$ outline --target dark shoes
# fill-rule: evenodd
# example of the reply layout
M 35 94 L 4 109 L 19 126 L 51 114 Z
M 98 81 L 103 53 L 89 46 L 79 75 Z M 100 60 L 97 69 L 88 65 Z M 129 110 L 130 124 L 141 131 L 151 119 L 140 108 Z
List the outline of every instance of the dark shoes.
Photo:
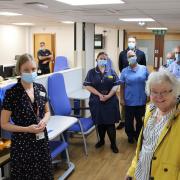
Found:
M 100 141 L 94 145 L 96 146 L 94 147 L 98 148 L 102 147 L 105 143 L 104 141 Z
M 119 151 L 116 145 L 116 144 L 112 145 L 111 144 L 111 148 L 114 153 L 118 153 Z
M 128 143 L 133 144 L 134 144 L 134 139 L 132 138 L 128 138 Z
M 120 122 L 116 129 L 120 129 L 124 128 L 125 124 L 124 122 Z

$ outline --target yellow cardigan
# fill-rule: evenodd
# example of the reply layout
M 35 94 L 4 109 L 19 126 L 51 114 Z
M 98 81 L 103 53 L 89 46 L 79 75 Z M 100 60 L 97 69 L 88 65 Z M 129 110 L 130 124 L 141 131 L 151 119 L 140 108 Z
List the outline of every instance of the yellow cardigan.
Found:
M 151 163 L 151 167 L 150 178 L 152 180 L 180 180 L 180 104 L 178 104 L 176 110 L 176 112 L 170 117 L 159 138 L 155 150 Z M 144 122 L 144 126 L 141 131 L 138 141 L 136 150 L 136 154 L 128 171 L 127 174 L 135 179 L 134 175 L 137 164 L 138 159 L 142 144 L 142 135 L 143 130 L 146 125 L 149 118 L 154 110 L 155 109 L 150 109 L 148 106 L 145 116 Z

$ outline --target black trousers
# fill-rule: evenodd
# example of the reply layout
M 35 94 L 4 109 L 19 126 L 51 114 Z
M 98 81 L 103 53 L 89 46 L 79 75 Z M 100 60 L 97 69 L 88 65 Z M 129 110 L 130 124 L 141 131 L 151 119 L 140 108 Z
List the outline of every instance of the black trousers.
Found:
M 111 143 L 111 145 L 115 145 L 116 143 L 116 133 L 115 124 L 101 124 L 97 126 L 98 128 L 98 132 L 100 139 L 101 142 L 103 142 L 105 137 L 106 132 L 106 130 Z
M 125 131 L 129 139 L 130 138 L 135 138 L 137 139 L 141 130 L 142 126 L 142 117 L 144 116 L 145 112 L 145 105 L 143 106 L 125 106 Z M 136 131 L 134 128 L 134 117 L 136 121 Z

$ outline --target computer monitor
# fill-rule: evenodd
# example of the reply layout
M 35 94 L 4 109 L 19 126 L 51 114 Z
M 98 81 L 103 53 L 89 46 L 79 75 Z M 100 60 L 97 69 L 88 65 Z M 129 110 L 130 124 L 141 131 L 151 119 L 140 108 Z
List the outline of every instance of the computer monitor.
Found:
M 0 76 L 3 76 L 3 65 L 0 65 Z
M 16 76 L 15 75 L 14 71 L 15 73 L 14 69 L 15 71 L 15 66 L 4 66 L 4 70 L 3 75 L 4 78 Z

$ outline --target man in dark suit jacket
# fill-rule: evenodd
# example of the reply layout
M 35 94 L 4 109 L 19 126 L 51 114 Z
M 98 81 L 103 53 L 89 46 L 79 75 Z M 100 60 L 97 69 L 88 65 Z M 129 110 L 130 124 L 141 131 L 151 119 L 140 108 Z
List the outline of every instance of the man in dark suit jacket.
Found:
M 128 61 L 127 56 L 128 51 L 134 51 L 137 57 L 137 60 L 138 64 L 145 65 L 146 67 L 146 58 L 144 52 L 136 48 L 136 38 L 131 36 L 132 37 L 128 37 L 128 48 L 125 50 L 121 52 L 120 51 L 119 58 L 119 68 L 120 72 L 125 68 L 130 65 Z M 121 120 L 118 126 L 117 125 L 117 129 L 122 129 L 124 126 L 124 106 L 121 106 Z
M 119 69 L 121 73 L 122 69 L 123 69 L 129 65 L 127 58 L 127 52 L 130 50 L 134 51 L 136 53 L 137 59 L 138 64 L 145 65 L 146 67 L 146 58 L 144 52 L 138 49 L 136 49 L 136 38 L 134 37 L 129 37 L 128 40 L 128 48 L 120 53 L 119 58 Z

